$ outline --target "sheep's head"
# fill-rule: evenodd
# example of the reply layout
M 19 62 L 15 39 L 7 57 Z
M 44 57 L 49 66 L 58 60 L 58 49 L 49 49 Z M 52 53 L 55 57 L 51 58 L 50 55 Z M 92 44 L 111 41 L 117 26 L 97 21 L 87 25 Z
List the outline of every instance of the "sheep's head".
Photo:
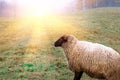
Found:
M 73 44 L 77 42 L 77 38 L 75 36 L 71 35 L 64 35 L 58 39 L 54 44 L 55 47 L 64 47 L 61 45 L 65 44 L 69 44 L 69 45 L 73 43 Z
M 55 47 L 61 47 L 63 43 L 66 43 L 68 39 L 68 35 L 64 35 L 58 39 L 54 44 Z

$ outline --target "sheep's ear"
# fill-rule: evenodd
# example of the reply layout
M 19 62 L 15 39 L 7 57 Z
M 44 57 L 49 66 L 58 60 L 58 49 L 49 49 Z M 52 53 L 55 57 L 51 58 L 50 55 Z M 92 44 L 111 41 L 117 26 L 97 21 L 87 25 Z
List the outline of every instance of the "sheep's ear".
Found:
M 68 41 L 68 42 L 72 43 L 76 41 L 77 39 L 74 37 L 76 36 L 70 35 Z

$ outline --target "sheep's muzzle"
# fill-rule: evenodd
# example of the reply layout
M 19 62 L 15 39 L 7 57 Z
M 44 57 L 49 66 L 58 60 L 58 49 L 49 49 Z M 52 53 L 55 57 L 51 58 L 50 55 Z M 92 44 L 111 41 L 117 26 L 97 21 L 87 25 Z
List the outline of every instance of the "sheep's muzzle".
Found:
M 54 43 L 55 48 L 56 47 L 60 47 L 62 45 L 62 41 L 58 40 Z

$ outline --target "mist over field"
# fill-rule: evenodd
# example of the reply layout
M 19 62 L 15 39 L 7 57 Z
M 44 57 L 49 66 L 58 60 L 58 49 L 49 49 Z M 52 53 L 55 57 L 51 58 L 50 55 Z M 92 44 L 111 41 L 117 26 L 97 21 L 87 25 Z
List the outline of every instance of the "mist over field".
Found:
M 94 8 L 107 7 L 120 7 L 120 0 L 65 0 L 67 1 L 60 0 L 62 1 L 55 0 L 49 1 L 47 0 L 43 1 L 35 0 L 33 3 L 32 0 L 26 1 L 28 0 L 23 1 L 19 0 L 0 0 L 0 16 L 3 17 L 13 17 L 24 16 L 24 17 L 29 15 L 30 16 L 32 15 L 29 13 L 34 12 L 29 10 L 33 9 L 33 10 L 37 9 L 36 13 L 37 12 L 39 15 L 40 13 L 38 12 L 42 11 L 44 12 L 45 11 L 51 14 L 65 13 L 76 12 L 82 10 L 86 10 Z M 42 8 L 40 7 L 49 7 L 49 9 L 47 10 L 44 9 L 43 11 Z M 49 2 L 46 2 L 47 1 Z
M 63 49 L 54 47 L 54 42 L 60 37 L 65 34 L 72 34 L 78 38 L 80 40 L 84 40 L 88 41 L 102 44 L 111 47 L 120 53 L 120 0 L 42 0 L 0 0 L 0 80 L 73 80 L 73 76 L 74 76 L 73 72 L 69 70 L 68 64 Z M 85 74 L 84 73 L 81 80 L 96 80 L 98 79 L 91 78 Z

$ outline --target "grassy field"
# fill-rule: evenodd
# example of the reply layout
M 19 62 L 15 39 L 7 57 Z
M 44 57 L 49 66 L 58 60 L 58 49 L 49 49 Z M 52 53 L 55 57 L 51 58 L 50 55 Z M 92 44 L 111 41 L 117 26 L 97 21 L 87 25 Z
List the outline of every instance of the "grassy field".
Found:
M 73 75 L 74 75 L 68 68 L 67 61 L 64 55 L 63 49 L 61 48 L 55 48 L 53 44 L 61 35 L 66 34 L 72 34 L 76 36 L 79 40 L 85 40 L 89 41 L 96 42 L 112 47 L 120 53 L 120 8 L 100 8 L 98 9 L 89 10 L 85 11 L 81 11 L 74 13 L 70 14 L 66 14 L 50 16 L 39 18 L 31 18 L 33 19 L 27 18 L 16 19 L 8 18 L 0 18 L 0 80 L 73 80 Z M 84 74 L 82 77 L 82 80 L 96 80 L 91 78 Z

